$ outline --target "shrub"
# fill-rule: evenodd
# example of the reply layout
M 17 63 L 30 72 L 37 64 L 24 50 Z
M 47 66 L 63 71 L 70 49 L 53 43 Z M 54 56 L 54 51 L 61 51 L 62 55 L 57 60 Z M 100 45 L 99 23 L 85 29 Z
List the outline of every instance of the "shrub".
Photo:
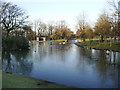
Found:
M 2 43 L 2 49 L 5 50 L 28 50 L 29 45 L 28 40 L 24 37 L 5 37 L 7 38 L 3 38 Z

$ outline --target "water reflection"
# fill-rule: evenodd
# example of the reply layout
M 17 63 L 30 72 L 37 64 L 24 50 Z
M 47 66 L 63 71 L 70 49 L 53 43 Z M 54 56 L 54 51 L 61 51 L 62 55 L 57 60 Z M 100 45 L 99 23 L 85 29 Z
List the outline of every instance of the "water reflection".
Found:
M 19 73 L 30 76 L 36 78 L 50 81 L 54 82 L 71 86 L 79 87 L 84 88 L 101 88 L 99 87 L 106 88 L 113 88 L 118 87 L 118 69 L 117 64 L 112 64 L 113 62 L 117 63 L 119 61 L 120 53 L 116 52 L 109 52 L 109 56 L 107 53 L 106 55 L 106 51 L 102 51 L 91 49 L 87 49 L 78 47 L 74 44 L 74 41 L 70 41 L 64 45 L 62 45 L 57 42 L 31 43 L 29 52 L 4 52 L 3 55 L 3 70 L 6 71 L 14 72 L 19 74 Z
M 16 73 L 20 74 L 27 75 L 31 72 L 33 63 L 32 62 L 29 58 L 27 58 L 25 57 L 29 54 L 28 53 L 27 51 L 22 52 L 21 50 L 21 52 L 13 51 L 11 52 L 3 52 L 3 56 L 2 59 L 3 57 L 2 61 L 3 67 L 2 66 L 3 71 Z

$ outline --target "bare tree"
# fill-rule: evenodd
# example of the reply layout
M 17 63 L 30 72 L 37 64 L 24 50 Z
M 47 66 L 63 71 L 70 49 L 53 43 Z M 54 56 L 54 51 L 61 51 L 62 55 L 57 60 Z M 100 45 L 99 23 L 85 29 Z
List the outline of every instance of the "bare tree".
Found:
M 52 35 L 54 28 L 54 26 L 49 24 L 48 27 L 48 32 L 49 36 Z
M 119 0 L 109 0 L 107 1 L 110 6 L 111 7 L 109 7 L 112 12 L 112 14 L 113 12 L 115 16 L 119 16 L 120 14 L 119 15 L 120 12 L 118 6 L 118 4 Z
M 120 1 L 118 0 L 109 0 L 108 3 L 110 5 L 109 9 L 110 7 L 110 11 L 112 11 L 111 14 L 112 12 L 111 16 L 112 20 L 112 24 L 113 28 L 114 38 L 115 38 L 115 40 L 118 35 L 120 38 Z
M 50 21 L 47 26 L 48 26 L 48 34 L 49 36 L 53 34 L 54 28 L 55 28 L 54 23 L 53 21 Z
M 44 22 L 40 22 L 39 24 L 38 31 L 38 35 L 41 36 L 47 36 L 47 32 L 48 34 L 47 30 L 47 26 Z
M 83 39 L 84 42 L 86 37 L 85 30 L 88 25 L 86 15 L 84 12 L 76 19 L 78 20 L 77 25 L 77 30 L 76 35 L 81 38 Z
M 8 37 L 10 32 L 11 31 L 21 27 L 21 24 L 22 26 L 25 22 L 25 19 L 29 17 L 27 16 L 26 16 L 24 11 L 19 7 L 16 5 L 11 4 L 13 3 L 5 2 L 1 2 L 0 7 L 0 9 L 2 13 L 0 13 L 1 15 L 1 19 L 2 29 L 6 31 Z
M 34 33 L 35 31 L 34 38 L 35 40 L 36 38 L 36 36 L 39 35 L 39 24 L 41 23 L 41 19 L 37 19 L 33 21 L 32 26 Z

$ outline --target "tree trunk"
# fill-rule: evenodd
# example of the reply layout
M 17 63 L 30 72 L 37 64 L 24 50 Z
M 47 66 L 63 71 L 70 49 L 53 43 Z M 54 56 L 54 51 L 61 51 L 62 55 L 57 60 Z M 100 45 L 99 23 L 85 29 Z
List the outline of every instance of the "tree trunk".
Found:
M 7 38 L 9 36 L 9 32 L 11 31 L 7 30 Z
M 85 40 L 87 39 L 83 38 L 83 42 L 87 41 Z
M 116 35 L 114 38 L 114 41 L 116 41 Z
M 101 36 L 101 42 L 105 41 L 104 40 L 104 36 L 102 34 Z

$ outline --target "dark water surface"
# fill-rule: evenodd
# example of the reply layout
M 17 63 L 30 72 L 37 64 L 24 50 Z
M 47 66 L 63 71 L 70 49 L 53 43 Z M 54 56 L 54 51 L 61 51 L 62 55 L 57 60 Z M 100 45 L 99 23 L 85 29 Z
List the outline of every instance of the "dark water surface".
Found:
M 58 42 L 34 43 L 30 43 L 30 50 L 28 51 L 22 51 L 16 52 L 18 51 L 7 52 L 3 52 L 2 63 L 3 71 L 6 71 L 24 75 L 32 77 L 39 79 L 46 80 L 53 82 L 70 86 L 73 86 L 83 88 L 117 88 L 118 86 L 118 66 L 116 65 L 119 61 L 120 57 L 120 53 L 116 52 L 106 51 L 102 51 L 91 49 L 87 49 L 81 48 L 75 45 L 73 40 L 72 42 L 67 43 L 64 45 L 59 44 Z M 108 53 L 110 54 L 105 54 Z

